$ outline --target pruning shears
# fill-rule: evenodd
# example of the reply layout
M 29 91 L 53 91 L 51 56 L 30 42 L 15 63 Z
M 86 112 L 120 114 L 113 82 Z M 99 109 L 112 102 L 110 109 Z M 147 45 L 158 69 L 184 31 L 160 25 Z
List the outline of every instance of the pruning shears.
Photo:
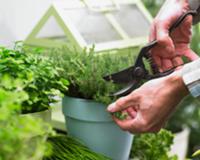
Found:
M 126 87 L 119 91 L 111 95 L 114 96 L 119 97 L 128 95 L 130 93 L 135 89 L 139 87 L 145 81 L 147 81 L 153 79 L 162 77 L 171 74 L 177 68 L 175 67 L 173 68 L 164 72 L 159 72 L 159 71 L 157 67 L 155 63 L 154 65 L 150 52 L 150 50 L 158 44 L 158 40 L 154 40 L 142 48 L 141 49 L 136 60 L 134 65 L 128 68 L 118 72 L 110 75 L 104 76 L 104 80 L 114 82 L 112 83 L 122 84 L 126 85 Z M 188 15 L 192 15 L 193 16 L 197 14 L 197 10 L 191 10 L 186 12 L 181 16 L 180 16 L 174 24 L 170 27 L 169 32 L 170 33 L 180 25 Z M 151 71 L 146 68 L 145 66 L 144 59 L 148 60 L 150 64 Z

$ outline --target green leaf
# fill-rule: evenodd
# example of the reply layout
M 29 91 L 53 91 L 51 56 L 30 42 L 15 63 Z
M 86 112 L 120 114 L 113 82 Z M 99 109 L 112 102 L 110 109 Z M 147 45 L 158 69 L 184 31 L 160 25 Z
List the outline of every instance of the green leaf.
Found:
M 198 150 L 191 156 L 194 157 L 200 156 L 200 150 Z

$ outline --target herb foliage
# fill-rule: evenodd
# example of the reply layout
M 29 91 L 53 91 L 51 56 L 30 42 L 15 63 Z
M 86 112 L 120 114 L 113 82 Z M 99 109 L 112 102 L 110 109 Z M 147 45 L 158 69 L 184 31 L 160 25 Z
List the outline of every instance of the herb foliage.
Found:
M 130 53 L 111 54 L 107 54 L 99 55 L 93 51 L 93 48 L 88 52 L 84 51 L 80 52 L 73 49 L 65 48 L 60 49 L 56 49 L 47 54 L 51 57 L 58 67 L 62 68 L 61 75 L 69 80 L 70 86 L 69 84 L 69 89 L 65 94 L 65 95 L 73 97 L 81 98 L 90 99 L 107 104 L 111 103 L 115 99 L 112 97 L 110 97 L 110 94 L 117 91 L 121 86 L 110 82 L 106 82 L 102 77 L 111 73 L 116 72 L 129 66 L 133 65 L 134 61 L 134 52 Z
M 173 143 L 173 134 L 170 132 L 166 130 L 162 130 L 158 133 L 150 133 L 146 134 L 136 135 L 133 142 L 133 145 L 131 153 L 131 157 L 135 160 L 178 160 L 176 156 L 169 156 L 168 153 L 170 151 L 170 147 Z
M 22 80 L 23 86 L 24 91 L 27 93 L 29 98 L 24 101 L 22 105 L 22 113 L 29 113 L 42 111 L 48 109 L 50 104 L 56 101 L 54 97 L 60 95 L 60 91 L 64 93 L 67 89 L 68 81 L 60 77 L 59 72 L 60 68 L 56 67 L 52 61 L 46 57 L 42 56 L 38 54 L 32 54 L 24 51 L 20 48 L 14 50 L 1 47 L 0 50 L 0 77 L 3 77 L 4 75 L 8 75 L 13 78 L 18 78 Z M 12 91 L 7 85 L 6 89 Z

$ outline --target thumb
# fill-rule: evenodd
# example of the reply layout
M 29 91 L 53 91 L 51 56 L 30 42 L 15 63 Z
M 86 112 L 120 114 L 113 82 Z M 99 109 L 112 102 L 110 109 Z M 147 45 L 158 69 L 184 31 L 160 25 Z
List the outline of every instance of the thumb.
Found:
M 155 23 L 154 21 L 150 28 L 150 32 L 149 39 L 150 42 L 155 40 L 156 38 L 156 30 Z
M 169 58 L 167 57 L 171 57 L 175 55 L 175 47 L 173 41 L 169 35 L 169 25 L 167 23 L 163 22 L 157 22 L 156 29 L 156 37 L 158 42 L 159 48 L 163 50 L 162 57 Z

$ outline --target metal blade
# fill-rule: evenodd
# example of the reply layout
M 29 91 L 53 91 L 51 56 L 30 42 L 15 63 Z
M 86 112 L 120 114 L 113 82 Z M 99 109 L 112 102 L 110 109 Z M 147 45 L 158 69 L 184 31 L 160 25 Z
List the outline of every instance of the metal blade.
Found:
M 117 92 L 112 95 L 112 96 L 119 97 L 125 96 L 129 94 L 139 86 L 137 85 L 139 85 L 137 80 L 134 80 L 133 82 L 128 85 L 124 88 Z
M 108 75 L 104 77 L 103 76 L 104 80 L 108 81 L 112 81 L 113 83 L 126 84 L 127 84 L 133 81 L 133 76 L 134 66 L 130 67 L 126 69 L 110 75 Z

